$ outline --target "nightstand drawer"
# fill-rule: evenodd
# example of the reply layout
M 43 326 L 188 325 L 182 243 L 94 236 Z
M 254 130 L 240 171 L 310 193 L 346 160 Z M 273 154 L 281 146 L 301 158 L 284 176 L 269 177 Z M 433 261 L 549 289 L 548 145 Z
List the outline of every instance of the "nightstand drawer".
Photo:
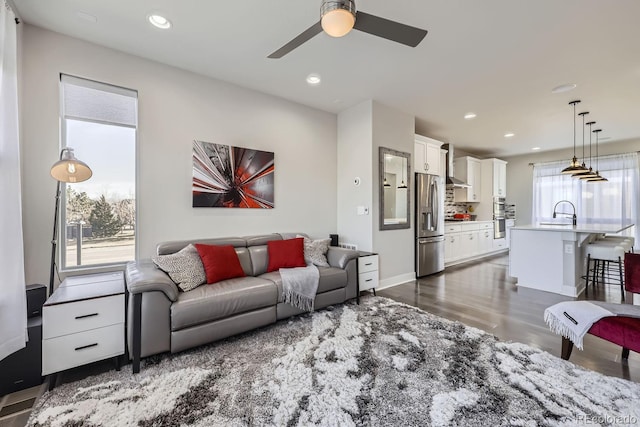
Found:
M 359 274 L 359 291 L 363 291 L 376 288 L 378 287 L 378 270 L 375 271 L 367 272 Z
M 371 255 L 369 256 L 358 257 L 358 272 L 363 273 L 373 271 L 378 271 L 378 255 Z
M 42 351 L 43 349 L 42 374 L 46 375 L 122 354 L 124 353 L 124 323 L 114 325 L 50 339 L 43 340 Z
M 78 301 L 62 304 L 51 305 L 43 307 L 43 339 L 47 339 L 103 327 L 124 322 L 124 294 Z

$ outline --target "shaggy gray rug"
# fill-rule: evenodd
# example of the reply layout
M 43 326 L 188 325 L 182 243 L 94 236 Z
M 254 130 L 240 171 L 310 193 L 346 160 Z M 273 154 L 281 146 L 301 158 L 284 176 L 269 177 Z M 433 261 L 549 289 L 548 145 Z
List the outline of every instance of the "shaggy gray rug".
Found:
M 337 426 L 360 425 L 393 426 L 487 426 L 516 425 L 521 426 L 608 425 L 622 422 L 637 423 L 640 418 L 640 385 L 585 370 L 550 354 L 522 344 L 501 342 L 482 331 L 440 318 L 415 308 L 380 297 L 363 297 L 359 306 L 351 303 L 292 318 L 268 327 L 183 353 L 145 359 L 140 375 L 131 374 L 129 365 L 119 372 L 112 371 L 74 383 L 65 384 L 44 395 L 36 405 L 29 422 L 33 426 L 165 426 L 318 425 Z

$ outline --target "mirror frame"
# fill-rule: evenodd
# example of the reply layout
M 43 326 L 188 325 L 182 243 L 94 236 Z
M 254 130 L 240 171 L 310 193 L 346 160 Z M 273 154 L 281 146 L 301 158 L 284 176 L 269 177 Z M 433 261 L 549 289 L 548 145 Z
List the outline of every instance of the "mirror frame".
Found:
M 406 152 L 397 151 L 392 149 L 380 146 L 379 149 L 379 230 L 386 230 L 407 229 L 411 227 L 411 211 L 410 207 L 411 193 L 411 154 Z M 386 154 L 405 158 L 407 166 L 406 169 L 406 182 L 407 188 L 406 195 L 407 219 L 405 223 L 397 224 L 384 224 L 384 210 L 385 206 L 384 197 L 384 188 L 385 156 Z

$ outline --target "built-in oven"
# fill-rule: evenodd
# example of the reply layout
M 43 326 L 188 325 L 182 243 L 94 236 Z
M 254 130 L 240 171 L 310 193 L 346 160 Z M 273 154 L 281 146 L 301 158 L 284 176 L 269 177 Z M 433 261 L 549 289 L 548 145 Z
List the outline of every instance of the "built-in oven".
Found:
M 505 238 L 506 236 L 506 221 L 504 216 L 500 217 L 494 216 L 494 239 L 498 239 Z
M 505 204 L 505 197 L 494 197 L 493 202 L 493 208 L 494 230 L 494 239 L 506 238 Z

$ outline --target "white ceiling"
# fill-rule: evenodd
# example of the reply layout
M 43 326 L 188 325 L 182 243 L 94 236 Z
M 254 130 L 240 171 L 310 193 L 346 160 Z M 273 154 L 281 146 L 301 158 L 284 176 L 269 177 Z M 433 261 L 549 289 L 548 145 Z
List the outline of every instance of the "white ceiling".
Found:
M 426 38 L 415 49 L 357 31 L 337 40 L 322 33 L 278 61 L 266 57 L 319 19 L 320 0 L 135 0 L 14 0 L 18 13 L 24 22 L 267 93 L 336 114 L 369 98 L 416 116 L 416 132 L 455 144 L 460 149 L 482 155 L 506 156 L 531 152 L 533 146 L 545 151 L 573 145 L 571 99 L 582 99 L 577 111 L 591 111 L 587 118 L 596 121 L 605 143 L 640 138 L 640 23 L 640 0 L 357 0 L 358 10 L 428 30 Z M 145 17 L 152 12 L 161 12 L 174 23 L 171 30 L 163 31 L 150 26 Z M 320 73 L 323 82 L 317 87 L 309 87 L 304 80 L 309 73 Z M 576 83 L 576 90 L 552 95 L 551 88 L 566 83 Z M 96 24 L 80 18 L 77 11 L 98 17 Z M 472 121 L 463 120 L 463 115 L 471 110 L 479 116 Z M 578 145 L 583 140 L 578 117 Z M 508 130 L 516 134 L 510 140 L 503 137 Z

